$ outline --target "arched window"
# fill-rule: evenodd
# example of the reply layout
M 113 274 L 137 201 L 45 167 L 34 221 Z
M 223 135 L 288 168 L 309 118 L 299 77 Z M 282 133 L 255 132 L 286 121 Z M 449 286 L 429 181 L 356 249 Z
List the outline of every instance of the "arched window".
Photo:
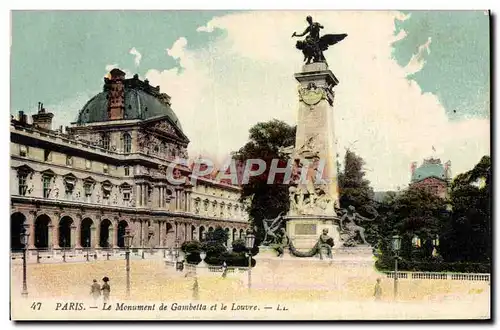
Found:
M 123 137 L 124 149 L 123 147 L 124 153 L 130 153 L 131 151 L 132 138 L 131 138 L 130 134 L 126 133 L 124 133 Z

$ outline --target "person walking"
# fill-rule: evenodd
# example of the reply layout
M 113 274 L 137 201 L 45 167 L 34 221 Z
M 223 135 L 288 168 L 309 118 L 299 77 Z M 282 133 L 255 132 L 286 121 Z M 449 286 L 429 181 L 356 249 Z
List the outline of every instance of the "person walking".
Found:
M 223 272 L 222 274 L 222 278 L 226 278 L 227 276 L 227 265 L 225 261 L 224 260 L 222 267 Z
M 194 279 L 193 290 L 193 300 L 198 300 L 199 298 L 199 288 L 198 279 L 196 275 L 195 275 Z
M 103 293 L 103 298 L 104 302 L 108 302 L 109 301 L 110 291 L 110 287 L 109 283 L 108 285 L 109 279 L 107 276 L 102 279 L 102 280 L 104 283 L 101 288 L 101 289 Z
M 94 278 L 93 283 L 91 286 L 91 292 L 90 292 L 93 298 L 95 304 L 97 304 L 97 300 L 98 300 L 101 294 L 101 286 L 98 284 L 96 278 L 95 280 Z
M 376 301 L 380 301 L 382 296 L 382 289 L 380 283 L 381 282 L 380 278 L 377 278 L 376 283 L 374 290 L 374 296 Z

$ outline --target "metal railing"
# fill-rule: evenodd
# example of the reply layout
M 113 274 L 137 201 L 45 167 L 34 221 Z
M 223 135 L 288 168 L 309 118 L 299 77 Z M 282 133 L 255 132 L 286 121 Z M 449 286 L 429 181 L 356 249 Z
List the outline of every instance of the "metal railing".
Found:
M 448 273 L 426 272 L 398 272 L 398 278 L 401 279 L 429 280 L 450 280 L 473 281 L 490 281 L 490 274 L 486 274 L 462 273 Z M 394 272 L 384 272 L 387 278 L 394 278 Z

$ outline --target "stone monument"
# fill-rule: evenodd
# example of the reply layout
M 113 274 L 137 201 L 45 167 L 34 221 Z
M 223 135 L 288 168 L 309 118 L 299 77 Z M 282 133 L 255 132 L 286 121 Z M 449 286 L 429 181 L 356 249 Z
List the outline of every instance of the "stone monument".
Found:
M 299 82 L 298 91 L 299 107 L 295 148 L 286 148 L 294 164 L 290 194 L 290 210 L 286 217 L 286 231 L 291 242 L 296 250 L 309 250 L 315 246 L 321 233 L 325 231 L 331 234 L 337 248 L 341 239 L 339 228 L 339 218 L 336 214 L 335 209 L 338 205 L 338 193 L 336 159 L 336 148 L 333 109 L 335 92 L 334 88 L 339 82 L 328 66 L 323 53 L 328 47 L 344 39 L 346 34 L 319 36 L 319 30 L 324 27 L 308 16 L 307 21 L 309 25 L 303 33 L 298 35 L 294 33 L 291 37 L 307 35 L 305 40 L 297 42 L 296 47 L 302 51 L 306 62 L 301 71 L 295 74 L 295 79 Z
M 351 207 L 344 210 L 339 209 L 338 198 L 335 133 L 333 116 L 334 106 L 334 88 L 339 82 L 326 63 L 323 53 L 330 46 L 344 39 L 347 34 L 319 36 L 319 30 L 323 28 L 308 15 L 307 20 L 309 25 L 302 34 L 293 33 L 292 37 L 301 37 L 307 35 L 305 39 L 297 42 L 296 48 L 303 52 L 305 63 L 301 71 L 294 75 L 299 84 L 298 89 L 299 110 L 295 145 L 284 148 L 280 152 L 289 155 L 293 163 L 292 176 L 289 190 L 290 206 L 289 212 L 285 216 L 281 214 L 272 219 L 263 219 L 265 236 L 256 259 L 256 267 L 252 272 L 253 283 L 254 287 L 289 290 L 304 289 L 317 289 L 348 291 L 354 277 L 361 278 L 363 282 L 371 282 L 380 276 L 375 270 L 372 250 L 369 245 L 359 245 L 365 243 L 364 230 L 358 222 L 374 220 L 362 217 Z

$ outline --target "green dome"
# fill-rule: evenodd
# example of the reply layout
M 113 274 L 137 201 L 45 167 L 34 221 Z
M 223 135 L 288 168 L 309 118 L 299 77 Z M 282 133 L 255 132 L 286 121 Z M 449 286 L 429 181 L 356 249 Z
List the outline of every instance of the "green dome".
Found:
M 446 177 L 444 165 L 440 161 L 436 160 L 425 160 L 423 164 L 420 167 L 416 168 L 412 176 L 412 181 L 414 182 L 423 180 L 430 177 L 434 177 L 442 180 L 446 180 Z
M 163 116 L 167 116 L 173 124 L 182 131 L 181 123 L 170 106 L 169 101 L 170 97 L 168 95 L 159 93 L 159 87 L 151 87 L 147 81 L 141 82 L 136 75 L 134 78 L 124 80 L 124 116 L 123 120 L 144 120 L 155 117 Z M 87 102 L 79 112 L 76 122 L 78 124 L 84 124 L 109 121 L 108 114 L 108 105 L 109 81 L 105 79 L 104 91 L 96 95 Z

